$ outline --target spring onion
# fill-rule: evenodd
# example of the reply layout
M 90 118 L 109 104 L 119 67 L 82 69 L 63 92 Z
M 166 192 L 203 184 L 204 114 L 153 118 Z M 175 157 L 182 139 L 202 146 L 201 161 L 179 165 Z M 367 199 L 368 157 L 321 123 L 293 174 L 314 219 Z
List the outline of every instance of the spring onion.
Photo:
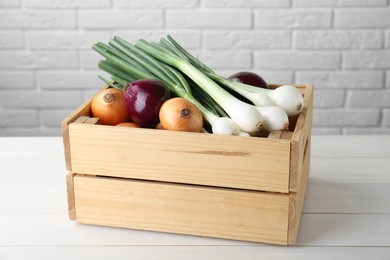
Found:
M 290 116 L 296 115 L 300 113 L 303 107 L 303 97 L 301 93 L 298 89 L 293 86 L 285 85 L 277 88 L 273 90 L 269 89 L 258 88 L 253 86 L 230 80 L 218 75 L 214 72 L 212 70 L 189 53 L 170 36 L 168 35 L 167 37 L 174 47 L 187 57 L 188 61 L 199 69 L 209 77 L 215 81 L 237 92 L 253 102 L 257 106 L 270 106 L 273 104 L 267 104 L 265 98 L 258 95 L 265 95 L 269 97 L 275 105 L 281 107 Z
M 260 113 L 263 117 L 264 130 L 265 129 L 269 131 L 276 130 L 288 130 L 289 122 L 288 116 L 286 112 L 281 108 L 276 106 L 271 106 L 267 107 L 256 107 L 256 108 Z
M 252 106 L 237 99 L 219 86 L 211 79 L 204 74 L 188 61 L 164 48 L 156 46 L 143 40 L 138 40 L 135 45 L 155 58 L 160 61 L 176 68 L 193 80 L 193 81 L 207 93 L 223 108 L 233 121 L 237 124 L 240 129 L 250 133 L 260 131 L 261 129 L 263 119 L 258 111 Z
M 98 43 L 93 46 L 93 49 L 106 58 L 106 61 L 102 61 L 99 63 L 99 67 L 112 75 L 113 80 L 118 79 L 122 84 L 124 80 L 133 79 L 158 79 L 164 82 L 170 90 L 178 96 L 185 98 L 197 106 L 202 113 L 205 120 L 210 123 L 214 134 L 234 134 L 236 131 L 235 123 L 229 118 L 226 119 L 211 112 L 207 109 L 197 100 L 193 96 L 190 88 L 186 80 L 177 70 L 162 62 L 145 52 L 135 46 L 128 44 L 123 40 L 116 36 L 114 39 L 110 41 L 110 45 L 106 45 L 102 43 Z

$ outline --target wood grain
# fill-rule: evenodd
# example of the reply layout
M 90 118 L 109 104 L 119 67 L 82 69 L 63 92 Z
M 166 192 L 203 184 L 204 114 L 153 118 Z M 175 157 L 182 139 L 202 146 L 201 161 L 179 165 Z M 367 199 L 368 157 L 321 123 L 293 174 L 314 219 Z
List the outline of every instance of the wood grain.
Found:
M 204 187 L 198 187 L 190 185 L 180 185 L 143 181 L 135 181 L 112 178 L 83 176 L 75 175 L 74 181 L 77 221 L 83 223 L 122 227 L 206 236 L 282 244 L 287 244 L 287 220 L 289 195 L 283 194 L 245 191 Z
M 99 125 L 69 124 L 70 142 L 72 149 L 72 166 L 73 172 L 98 175 L 174 182 L 238 188 L 245 189 L 274 191 L 288 193 L 290 140 L 213 135 L 198 133 L 191 133 L 168 131 L 158 131 L 151 129 L 124 128 Z
M 68 173 L 66 176 L 67 197 L 68 205 L 68 211 L 69 219 L 72 220 L 76 220 L 76 215 L 75 200 L 74 179 L 75 174 L 71 172 L 68 172 Z
M 85 116 L 91 116 L 91 103 L 94 98 L 97 95 L 98 91 L 96 94 L 92 96 L 75 110 L 67 117 L 62 121 L 61 126 L 63 141 L 64 152 L 66 164 L 66 169 L 71 172 L 71 158 L 70 145 L 69 132 L 68 125 L 73 122 L 79 119 L 78 123 L 82 123 L 86 120 L 89 119 Z M 101 90 L 105 89 L 109 86 L 105 86 L 100 89 Z
M 332 259 L 343 260 L 347 259 L 360 260 L 374 259 L 377 260 L 389 260 L 390 248 L 384 247 L 285 247 L 257 245 L 205 246 L 184 245 L 180 246 L 124 246 L 108 245 L 99 247 L 85 245 L 83 246 L 46 246 L 34 247 L 22 246 L 2 248 L 2 256 L 8 260 L 16 260 L 25 259 L 27 255 L 29 260 L 40 260 L 48 258 L 48 256 L 57 260 L 82 259 L 105 260 L 109 258 L 117 260 L 139 259 L 144 260 L 150 259 L 169 260 L 182 260 L 184 255 L 186 260 L 206 260 L 225 259 L 229 260 L 250 259 L 260 259 L 284 260 L 287 258 L 291 260 L 325 260 Z

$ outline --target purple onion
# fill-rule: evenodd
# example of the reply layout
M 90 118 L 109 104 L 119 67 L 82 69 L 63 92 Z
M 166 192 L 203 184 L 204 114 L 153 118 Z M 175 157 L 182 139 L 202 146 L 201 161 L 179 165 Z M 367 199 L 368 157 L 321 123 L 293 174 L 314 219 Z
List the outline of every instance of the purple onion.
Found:
M 132 120 L 137 124 L 142 127 L 151 127 L 155 125 L 159 122 L 159 111 L 162 105 L 169 97 L 169 90 L 161 81 L 152 79 L 143 79 L 128 83 L 124 87 L 124 94 L 128 111 Z
M 258 75 L 254 73 L 250 72 L 239 72 L 230 76 L 229 79 L 245 84 L 255 86 L 261 88 L 269 89 L 268 85 L 264 79 Z

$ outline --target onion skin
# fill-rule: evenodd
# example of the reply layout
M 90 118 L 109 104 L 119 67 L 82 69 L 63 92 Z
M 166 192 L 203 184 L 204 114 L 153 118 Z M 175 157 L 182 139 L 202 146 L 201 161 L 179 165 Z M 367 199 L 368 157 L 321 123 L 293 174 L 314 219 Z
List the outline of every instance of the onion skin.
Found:
M 126 108 L 126 104 L 125 99 L 123 94 L 119 89 L 109 88 L 99 91 L 92 101 L 91 105 L 91 109 L 93 117 L 99 118 L 99 122 L 104 125 L 116 125 L 119 123 L 130 120 L 130 116 Z
M 159 111 L 162 105 L 169 97 L 169 90 L 162 82 L 158 80 L 147 79 L 143 79 L 127 83 L 124 87 L 124 94 L 128 111 L 130 115 L 133 122 L 142 127 L 152 127 L 156 125 L 159 121 Z
M 201 113 L 199 109 L 195 105 L 183 98 L 172 98 L 165 102 L 160 109 L 159 116 L 162 128 L 166 130 L 182 131 L 193 132 L 201 132 L 203 128 L 203 118 Z
M 304 101 L 303 97 L 301 93 L 295 86 L 287 85 L 283 85 L 273 90 L 271 96 L 272 94 L 272 99 L 276 106 L 281 107 L 288 115 L 289 116 L 294 116 L 298 114 L 302 111 L 304 103 Z
M 136 128 L 140 128 L 140 126 L 132 122 L 123 122 L 118 124 L 115 126 L 124 127 L 129 127 Z
M 244 72 L 238 72 L 230 76 L 229 79 L 245 84 L 250 85 L 261 88 L 269 89 L 269 87 L 265 80 L 257 74 L 256 73 L 243 71 Z

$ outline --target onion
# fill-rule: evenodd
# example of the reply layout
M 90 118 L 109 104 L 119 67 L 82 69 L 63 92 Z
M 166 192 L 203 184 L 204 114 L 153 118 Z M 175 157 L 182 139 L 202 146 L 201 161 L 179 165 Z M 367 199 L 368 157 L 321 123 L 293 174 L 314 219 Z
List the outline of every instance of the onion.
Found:
M 303 108 L 303 106 L 304 100 L 301 92 L 296 87 L 289 85 L 284 85 L 272 90 L 269 94 L 269 95 L 275 104 L 276 106 L 280 107 L 290 116 L 294 116 L 300 113 Z
M 159 114 L 159 118 L 163 129 L 168 130 L 182 131 L 195 132 L 201 132 L 203 128 L 203 118 L 201 113 L 199 109 L 195 105 L 183 98 L 178 97 L 167 100 L 161 107 Z
M 261 88 L 269 89 L 268 85 L 264 79 L 257 74 L 252 72 L 248 72 L 244 71 L 245 72 L 238 72 L 230 76 L 229 79 L 242 83 L 249 85 L 255 86 Z
M 271 107 L 257 107 L 255 108 L 259 111 L 263 118 L 263 128 L 269 131 L 277 130 L 278 131 L 283 130 L 287 130 L 289 125 L 289 121 L 287 113 L 281 108 L 279 107 L 273 106 L 269 106 Z
M 128 83 L 124 86 L 124 94 L 126 102 L 127 108 L 132 119 L 135 123 L 142 127 L 151 127 L 157 124 L 159 119 L 159 111 L 162 105 L 169 97 L 169 90 L 161 81 L 157 80 L 147 79 L 142 79 L 144 80 L 139 80 Z
M 235 122 L 231 119 L 227 117 L 217 117 L 219 118 L 215 120 L 212 125 L 212 131 L 214 134 L 227 135 L 232 135 L 236 133 L 237 132 L 237 128 Z
M 124 127 L 129 127 L 136 128 L 140 128 L 140 126 L 132 122 L 123 122 L 118 124 L 115 126 Z
M 91 106 L 92 116 L 99 118 L 99 123 L 106 125 L 115 125 L 122 122 L 130 120 L 129 114 L 126 108 L 126 104 L 125 99 L 123 93 L 119 89 L 109 88 L 99 91 L 92 101 Z

